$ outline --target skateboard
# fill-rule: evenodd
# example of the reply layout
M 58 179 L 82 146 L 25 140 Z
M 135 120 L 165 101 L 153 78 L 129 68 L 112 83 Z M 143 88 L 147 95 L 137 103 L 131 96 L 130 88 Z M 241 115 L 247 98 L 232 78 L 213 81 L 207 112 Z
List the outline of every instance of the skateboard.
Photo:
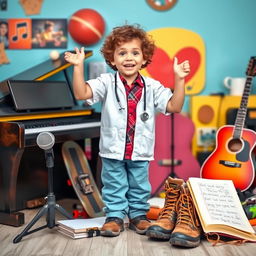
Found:
M 104 216 L 103 208 L 104 206 L 100 193 L 95 182 L 92 174 L 87 160 L 84 152 L 80 146 L 76 142 L 72 141 L 66 141 L 62 146 L 62 154 L 67 171 L 73 187 L 83 207 L 90 217 L 97 217 Z

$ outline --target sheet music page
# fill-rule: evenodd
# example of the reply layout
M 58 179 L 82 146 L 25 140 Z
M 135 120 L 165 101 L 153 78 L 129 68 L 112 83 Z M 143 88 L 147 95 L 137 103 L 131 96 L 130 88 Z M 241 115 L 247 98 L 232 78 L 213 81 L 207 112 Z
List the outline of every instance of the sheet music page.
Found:
M 193 178 L 189 178 L 189 182 L 194 192 L 194 194 L 202 216 L 206 224 L 223 224 L 231 226 L 245 231 L 255 233 L 249 222 L 244 212 L 240 201 L 235 189 L 233 182 L 230 180 L 217 180 L 209 179 Z

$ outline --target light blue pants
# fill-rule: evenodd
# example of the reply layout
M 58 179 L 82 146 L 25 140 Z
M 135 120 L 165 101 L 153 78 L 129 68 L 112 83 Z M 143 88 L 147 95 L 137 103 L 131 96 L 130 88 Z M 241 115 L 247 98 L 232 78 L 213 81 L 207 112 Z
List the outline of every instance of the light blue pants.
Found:
M 102 174 L 101 174 L 103 186 L 102 191 L 102 198 L 105 205 L 104 211 L 107 217 L 118 217 L 123 219 L 127 215 L 131 219 L 141 215 L 145 215 L 149 209 L 149 205 L 147 202 L 150 196 L 151 186 L 149 182 L 148 173 L 148 169 L 149 163 L 148 161 L 114 160 L 115 159 L 102 158 Z

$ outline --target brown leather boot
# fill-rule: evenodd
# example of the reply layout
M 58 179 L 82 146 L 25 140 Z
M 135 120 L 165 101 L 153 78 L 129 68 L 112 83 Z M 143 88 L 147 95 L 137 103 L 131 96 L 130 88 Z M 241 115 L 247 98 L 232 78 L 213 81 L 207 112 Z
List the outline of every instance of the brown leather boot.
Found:
M 185 247 L 195 247 L 199 246 L 202 231 L 201 227 L 190 193 L 188 188 L 185 184 L 182 188 L 180 197 L 178 201 L 177 208 L 177 213 L 178 213 L 176 225 L 171 235 L 170 242 L 173 245 Z
M 102 228 L 101 229 L 101 236 L 105 236 L 112 237 L 118 236 L 120 233 L 120 232 L 124 231 L 124 221 L 122 219 L 115 217 L 109 217 L 107 218 L 106 218 L 105 222 Z
M 138 216 L 132 219 L 130 219 L 129 228 L 135 231 L 136 231 L 136 233 L 143 235 L 145 235 L 147 230 L 150 225 L 150 221 L 147 219 L 146 215 L 140 215 L 142 216 Z
M 150 237 L 151 238 L 155 238 L 163 240 L 169 240 L 171 235 L 171 233 L 174 228 L 176 221 L 177 214 L 176 211 L 176 206 L 180 193 L 181 185 L 185 182 L 181 179 L 177 179 L 169 177 L 166 181 L 165 184 L 165 193 L 166 195 L 164 207 L 161 211 L 157 220 L 151 224 L 146 233 L 146 235 Z

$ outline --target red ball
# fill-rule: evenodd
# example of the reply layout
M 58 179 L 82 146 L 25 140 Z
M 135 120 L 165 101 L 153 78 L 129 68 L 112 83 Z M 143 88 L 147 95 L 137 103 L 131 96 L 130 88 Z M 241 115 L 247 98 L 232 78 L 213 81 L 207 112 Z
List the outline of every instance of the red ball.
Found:
M 102 37 L 105 31 L 105 22 L 102 16 L 96 11 L 92 9 L 81 9 L 72 15 L 68 25 L 68 29 L 70 34 L 74 41 L 75 41 L 80 44 L 85 45 L 91 45 L 97 43 Z

